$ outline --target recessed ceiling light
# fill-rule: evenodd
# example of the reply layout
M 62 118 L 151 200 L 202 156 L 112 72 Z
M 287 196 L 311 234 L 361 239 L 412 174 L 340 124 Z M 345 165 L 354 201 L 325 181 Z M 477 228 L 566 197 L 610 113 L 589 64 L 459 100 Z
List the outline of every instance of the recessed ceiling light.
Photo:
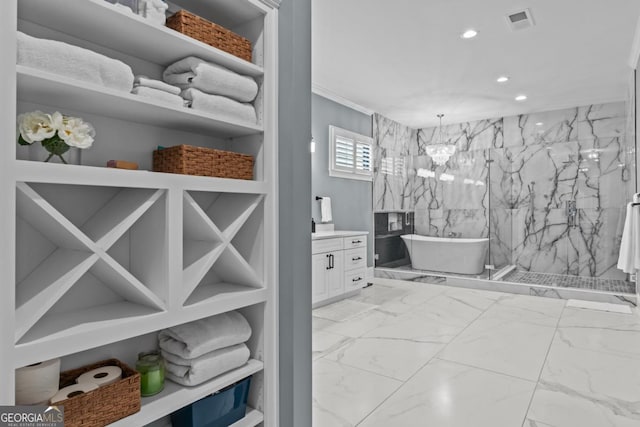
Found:
M 538 122 L 537 121 L 536 126 L 542 126 L 545 124 L 542 122 Z
M 470 39 L 476 37 L 478 33 L 476 30 L 470 29 L 466 31 L 460 36 L 464 39 Z
M 521 102 L 527 100 L 527 96 L 525 95 L 519 95 L 515 97 L 515 100 Z
M 507 76 L 499 76 L 496 81 L 499 83 L 504 83 L 508 81 L 509 81 L 510 78 Z

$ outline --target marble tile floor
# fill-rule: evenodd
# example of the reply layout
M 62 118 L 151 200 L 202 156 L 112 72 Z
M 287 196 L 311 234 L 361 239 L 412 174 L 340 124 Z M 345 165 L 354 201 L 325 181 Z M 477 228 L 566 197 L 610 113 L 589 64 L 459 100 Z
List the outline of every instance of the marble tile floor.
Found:
M 602 278 L 543 273 L 519 270 L 514 270 L 503 277 L 501 281 L 558 287 L 571 288 L 575 288 L 617 293 L 632 294 L 636 294 L 636 287 L 634 283 L 623 280 L 617 279 Z
M 640 312 L 636 308 L 631 315 L 566 307 L 565 300 L 377 278 L 372 285 L 350 300 L 377 306 L 342 322 L 328 320 L 331 305 L 323 307 L 323 317 L 313 316 L 313 427 L 425 427 L 640 427 Z M 338 309 L 344 318 L 344 304 Z

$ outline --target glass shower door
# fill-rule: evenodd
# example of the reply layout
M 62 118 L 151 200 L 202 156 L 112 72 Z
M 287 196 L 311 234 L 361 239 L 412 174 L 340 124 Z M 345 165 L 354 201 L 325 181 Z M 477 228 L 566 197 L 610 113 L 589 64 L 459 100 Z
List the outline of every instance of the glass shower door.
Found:
M 632 196 L 634 184 L 630 178 L 627 150 L 624 138 L 617 136 L 609 138 L 589 138 L 555 142 L 549 142 L 492 150 L 491 183 L 491 257 L 494 264 L 512 265 L 520 276 L 518 281 L 528 281 L 535 284 L 557 285 L 562 282 L 570 285 L 575 282 L 560 276 L 579 276 L 583 278 L 599 278 L 624 279 L 624 275 L 616 267 L 625 210 L 625 202 Z

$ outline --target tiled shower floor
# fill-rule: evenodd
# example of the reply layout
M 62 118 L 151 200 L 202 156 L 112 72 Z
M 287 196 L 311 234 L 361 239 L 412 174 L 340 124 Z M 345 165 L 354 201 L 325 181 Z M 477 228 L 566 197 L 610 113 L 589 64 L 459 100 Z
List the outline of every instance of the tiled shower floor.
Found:
M 636 290 L 635 284 L 624 280 L 603 278 L 598 278 L 552 274 L 515 270 L 503 277 L 500 281 L 558 287 L 569 288 L 576 288 L 606 292 L 635 294 Z

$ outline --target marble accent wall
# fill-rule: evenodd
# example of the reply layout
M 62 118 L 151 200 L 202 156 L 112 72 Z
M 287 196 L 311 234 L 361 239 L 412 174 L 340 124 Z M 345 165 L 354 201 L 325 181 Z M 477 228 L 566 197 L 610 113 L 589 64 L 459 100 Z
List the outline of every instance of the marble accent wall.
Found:
M 378 114 L 373 115 L 373 133 L 375 141 L 374 154 L 374 211 L 379 212 L 412 210 L 411 195 L 412 181 L 408 175 L 411 165 L 409 164 L 413 155 L 417 149 L 417 131 Z
M 592 276 L 622 277 L 615 267 L 624 217 L 624 206 L 633 193 L 635 185 L 635 162 L 629 151 L 632 144 L 626 140 L 627 115 L 624 101 L 443 126 L 443 141 L 457 146 L 456 154 L 443 166 L 436 166 L 426 154 L 426 146 L 439 141 L 438 128 L 413 130 L 395 123 L 393 135 L 411 135 L 403 140 L 394 138 L 393 153 L 404 159 L 405 172 L 390 181 L 383 179 L 384 169 L 377 169 L 374 191 L 374 211 L 401 209 L 415 210 L 415 227 L 418 234 L 447 237 L 451 232 L 466 237 L 491 237 L 489 262 L 497 266 L 516 264 L 520 269 L 543 272 Z M 390 145 L 389 135 L 379 139 L 374 125 L 374 136 L 379 146 L 378 164 L 385 165 L 385 148 Z M 566 202 L 576 202 L 577 212 L 573 226 L 568 220 Z M 378 116 L 373 122 L 390 123 L 388 119 Z M 387 194 L 401 194 L 402 198 L 390 198 Z

